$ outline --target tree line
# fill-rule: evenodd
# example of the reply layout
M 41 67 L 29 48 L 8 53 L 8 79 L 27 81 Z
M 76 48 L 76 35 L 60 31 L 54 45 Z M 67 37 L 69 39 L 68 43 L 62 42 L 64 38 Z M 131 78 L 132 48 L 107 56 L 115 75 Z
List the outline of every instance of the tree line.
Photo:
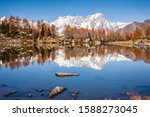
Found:
M 55 38 L 57 34 L 56 33 L 56 26 L 54 25 L 50 25 L 47 23 L 43 21 L 39 21 L 39 19 L 35 25 L 33 22 L 34 21 L 28 21 L 25 17 L 22 21 L 17 15 L 16 17 L 12 16 L 8 19 L 4 19 L 0 25 L 0 32 L 4 34 L 9 37 L 15 37 L 16 35 L 20 35 L 24 37 L 29 37 L 35 39 L 42 39 L 50 37 L 51 38 Z
M 150 39 L 150 24 L 148 27 L 147 25 L 146 31 L 143 31 L 140 27 L 136 27 L 135 31 L 131 32 L 127 31 L 125 31 L 122 33 L 121 33 L 118 31 L 111 30 L 99 29 L 95 29 L 79 28 L 79 29 L 75 27 L 70 27 L 72 26 L 68 25 L 66 26 L 65 27 L 64 32 L 64 36 L 67 38 L 89 38 L 96 39 L 102 41 L 108 41 L 125 40 L 131 40 L 142 39 L 147 38 L 145 39 Z
M 56 26 L 52 24 L 52 25 L 46 22 L 38 20 L 36 24 L 31 21 L 27 21 L 29 20 L 25 18 L 21 20 L 18 16 L 14 17 L 15 16 L 12 16 L 9 18 L 4 19 L 0 25 L 0 32 L 4 34 L 9 37 L 15 37 L 16 35 L 20 35 L 27 38 L 38 39 L 45 39 L 49 38 L 49 39 L 57 37 L 61 35 L 58 35 Z M 107 41 L 126 40 L 132 40 L 145 38 L 150 39 L 150 26 L 147 26 L 146 30 L 144 32 L 141 28 L 137 27 L 136 28 L 134 32 L 130 32 L 126 31 L 122 33 L 118 32 L 118 31 L 102 29 L 95 29 L 81 28 L 71 27 L 70 25 L 66 25 L 64 28 L 63 35 L 65 38 L 76 39 L 80 38 L 82 39 L 86 38 L 95 39 L 102 41 Z

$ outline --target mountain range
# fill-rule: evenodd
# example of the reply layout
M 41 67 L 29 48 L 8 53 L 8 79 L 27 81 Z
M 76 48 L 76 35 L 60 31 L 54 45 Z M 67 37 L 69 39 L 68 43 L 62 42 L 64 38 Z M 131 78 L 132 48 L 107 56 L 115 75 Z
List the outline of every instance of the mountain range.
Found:
M 115 31 L 119 29 L 124 27 L 130 23 L 116 22 L 109 22 L 102 13 L 98 13 L 84 17 L 82 16 L 68 16 L 60 17 L 54 21 L 49 24 L 54 24 L 57 28 L 59 33 L 62 33 L 63 30 L 66 25 L 70 25 L 72 27 L 80 28 L 84 28 L 93 29 L 91 28 L 98 29 L 102 29 L 115 30 Z
M 139 27 L 143 30 L 145 30 L 148 25 L 150 25 L 150 19 L 148 20 L 143 21 L 145 22 L 132 22 L 128 23 L 122 22 L 112 22 L 108 21 L 102 13 L 98 13 L 84 17 L 82 16 L 63 16 L 63 17 L 61 16 L 57 19 L 56 20 L 51 22 L 43 21 L 44 22 L 48 24 L 48 25 L 52 25 L 52 24 L 56 26 L 58 34 L 63 34 L 64 27 L 67 25 L 71 25 L 69 26 L 79 28 L 98 29 L 102 29 L 111 30 L 122 32 L 127 31 L 132 32 L 137 28 L 135 27 Z M 29 25 L 30 24 L 32 28 L 37 28 L 36 23 L 37 25 L 37 22 L 29 21 Z M 6 20 L 6 17 L 2 17 L 1 19 L 0 17 L 0 25 L 5 18 Z
M 133 22 L 129 24 L 124 27 L 119 29 L 118 31 L 122 33 L 126 31 L 131 32 L 135 31 L 136 27 L 138 27 L 142 29 L 144 32 L 146 29 L 148 25 L 149 27 L 150 23 L 150 19 L 147 19 L 149 20 L 145 20 L 144 22 Z

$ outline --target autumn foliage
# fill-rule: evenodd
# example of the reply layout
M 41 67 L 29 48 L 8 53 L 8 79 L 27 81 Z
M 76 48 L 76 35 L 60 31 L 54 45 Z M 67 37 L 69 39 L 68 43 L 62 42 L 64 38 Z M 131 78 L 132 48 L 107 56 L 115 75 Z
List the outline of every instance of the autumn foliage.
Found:
M 10 18 L 3 20 L 1 24 L 0 25 L 0 33 L 2 33 L 9 37 L 15 37 L 16 35 L 23 36 L 23 38 L 40 39 L 48 39 L 55 38 L 59 36 L 60 36 L 57 31 L 57 27 L 54 25 L 52 24 L 51 26 L 49 23 L 42 21 L 37 21 L 36 25 L 32 22 L 34 21 L 27 21 L 29 20 L 25 18 L 21 20 L 18 16 L 14 17 L 15 16 L 11 16 Z M 131 40 L 142 39 L 146 38 L 149 39 L 150 37 L 150 26 L 147 26 L 145 31 L 143 31 L 140 27 L 136 27 L 136 28 L 134 31 L 130 32 L 129 31 L 123 32 L 120 33 L 119 31 L 104 29 L 97 29 L 91 28 L 93 29 L 83 28 L 71 27 L 70 25 L 66 25 L 64 28 L 63 33 L 61 36 L 63 36 L 68 39 L 68 38 L 73 39 L 86 39 L 86 38 L 99 40 L 100 41 L 110 41 L 127 40 Z
M 56 36 L 56 26 L 52 25 L 48 25 L 50 24 L 43 22 L 45 21 L 37 21 L 37 23 L 35 27 L 32 22 L 34 21 L 29 21 L 25 18 L 21 20 L 19 17 L 16 17 L 12 16 L 8 19 L 5 19 L 0 25 L 0 32 L 4 34 L 9 37 L 15 37 L 16 35 L 25 37 L 26 38 L 40 39 L 44 39 L 49 37 L 51 38 L 55 38 Z
M 146 30 L 145 33 L 145 35 L 149 40 L 150 36 L 150 25 L 149 25 Z
M 66 25 L 63 33 L 66 38 L 73 38 L 71 39 L 78 38 L 84 38 L 82 39 L 87 38 L 96 39 L 102 41 L 110 41 L 127 40 L 133 40 L 146 38 L 150 38 L 150 26 L 148 26 L 145 32 L 141 29 L 142 28 L 137 27 L 134 32 L 130 32 L 126 31 L 127 32 L 120 33 L 117 31 L 112 30 L 96 29 L 79 28 L 72 27 L 68 25 Z
M 143 32 L 140 28 L 137 27 L 133 34 L 133 39 L 139 39 L 144 37 Z

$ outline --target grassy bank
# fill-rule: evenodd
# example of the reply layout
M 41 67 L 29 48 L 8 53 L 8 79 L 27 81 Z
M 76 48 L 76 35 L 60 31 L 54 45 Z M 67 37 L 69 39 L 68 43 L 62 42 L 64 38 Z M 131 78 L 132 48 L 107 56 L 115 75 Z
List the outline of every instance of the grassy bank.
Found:
M 150 46 L 150 40 L 146 39 L 138 39 L 136 40 L 132 40 L 124 41 L 120 41 L 108 42 L 107 44 L 111 45 L 122 46 L 130 47 L 137 46 Z

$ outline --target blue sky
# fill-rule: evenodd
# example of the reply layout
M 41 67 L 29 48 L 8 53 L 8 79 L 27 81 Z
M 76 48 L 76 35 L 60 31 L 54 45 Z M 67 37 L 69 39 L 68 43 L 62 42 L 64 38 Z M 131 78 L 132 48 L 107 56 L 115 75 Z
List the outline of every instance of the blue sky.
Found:
M 99 12 L 103 13 L 106 18 L 110 21 L 120 21 L 124 22 L 139 21 L 143 21 L 146 19 L 150 19 L 150 0 L 0 0 L 0 17 L 5 16 L 9 17 L 11 15 L 18 16 L 22 18 L 26 17 L 27 18 L 31 20 L 43 20 L 52 21 L 59 17 L 57 16 L 74 15 L 78 15 L 85 16 L 93 14 Z

